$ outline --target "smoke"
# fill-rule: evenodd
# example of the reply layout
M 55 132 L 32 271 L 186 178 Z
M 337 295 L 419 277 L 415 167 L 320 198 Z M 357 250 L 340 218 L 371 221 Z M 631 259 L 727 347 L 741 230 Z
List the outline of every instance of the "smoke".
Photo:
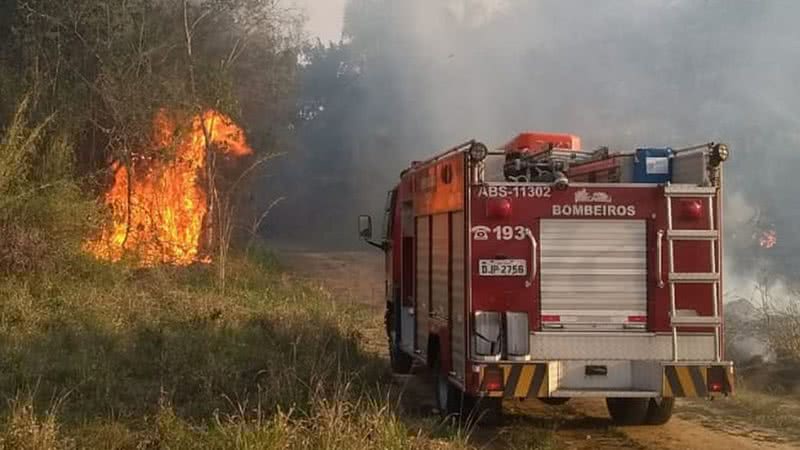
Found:
M 321 113 L 297 125 L 302 157 L 290 173 L 303 172 L 303 182 L 323 198 L 301 223 L 317 223 L 325 232 L 309 231 L 309 235 L 333 236 L 335 228 L 345 230 L 337 242 L 355 244 L 354 218 L 358 210 L 379 215 L 384 195 L 410 161 L 472 138 L 500 145 L 524 129 L 569 132 L 581 135 L 587 148 L 603 145 L 616 149 L 666 145 L 678 147 L 711 141 L 726 141 L 734 153 L 726 168 L 727 215 L 732 218 L 726 229 L 726 258 L 731 275 L 748 278 L 758 266 L 791 278 L 800 267 L 794 226 L 800 216 L 797 173 L 800 168 L 800 90 L 793 85 L 800 77 L 800 33 L 795 23 L 800 14 L 800 3 L 789 1 L 760 2 L 740 0 L 611 0 L 607 1 L 551 0 L 350 0 L 346 11 L 344 44 L 323 56 L 340 59 L 337 65 L 323 58 L 306 66 L 306 77 L 317 81 L 300 89 L 316 90 L 312 97 L 302 92 L 301 106 L 324 106 Z M 324 170 L 326 178 L 339 180 L 338 191 L 330 193 L 310 175 L 320 161 L 335 161 L 335 171 Z M 771 226 L 777 231 L 778 243 L 774 249 L 762 250 L 753 236 Z M 325 61 L 337 70 L 335 83 L 323 90 L 319 81 Z

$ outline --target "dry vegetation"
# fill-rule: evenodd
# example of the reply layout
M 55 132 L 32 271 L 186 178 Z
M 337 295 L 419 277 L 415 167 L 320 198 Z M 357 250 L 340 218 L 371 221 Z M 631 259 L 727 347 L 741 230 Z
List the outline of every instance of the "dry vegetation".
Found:
M 245 257 L 233 244 L 222 289 L 218 264 L 137 269 L 131 260 L 113 264 L 98 261 L 82 252 L 81 245 L 109 217 L 96 201 L 105 184 L 109 160 L 128 163 L 155 110 L 166 105 L 188 112 L 209 104 L 286 125 L 292 103 L 286 101 L 297 56 L 270 23 L 280 25 L 281 16 L 262 9 L 267 34 L 230 32 L 242 8 L 270 2 L 159 2 L 147 0 L 107 2 L 84 0 L 62 5 L 41 1 L 0 4 L 0 35 L 9 38 L 0 48 L 0 199 L 0 449 L 249 449 L 466 448 L 466 433 L 430 418 L 402 417 L 383 360 L 364 347 L 363 329 L 381 327 L 380 318 L 345 306 L 324 289 L 299 282 L 279 269 L 269 253 L 250 244 Z M 216 43 L 229 41 L 241 47 L 252 39 L 248 54 L 232 53 L 242 65 L 219 70 Z M 250 136 L 267 156 L 277 144 L 271 129 Z M 218 89 L 214 76 L 250 94 L 238 105 L 232 89 Z M 184 19 L 190 14 L 194 22 L 186 34 Z M 190 75 L 189 69 L 197 70 L 197 85 Z M 194 56 L 185 57 L 191 40 Z M 272 91 L 257 84 L 269 81 Z
M 5 448 L 269 448 L 428 448 L 434 443 L 402 422 L 390 405 L 384 381 L 384 363 L 374 355 L 364 353 L 359 346 L 360 322 L 369 319 L 354 311 L 343 311 L 322 289 L 299 286 L 264 263 L 237 261 L 233 283 L 224 297 L 216 293 L 210 267 L 132 271 L 87 260 L 69 262 L 75 270 L 57 280 L 57 287 L 38 293 L 27 276 L 11 276 L 0 282 L 0 338 L 4 342 L 0 354 L 4 369 L 0 377 L 0 391 L 12 396 L 4 415 L 0 440 Z
M 214 266 L 201 264 L 186 268 L 136 269 L 134 265 L 101 263 L 80 251 L 80 245 L 101 215 L 94 201 L 83 194 L 78 181 L 70 176 L 70 148 L 57 139 L 42 139 L 47 123 L 30 124 L 24 100 L 11 123 L 0 132 L 0 231 L 0 391 L 5 399 L 0 405 L 0 449 L 183 449 L 214 448 L 248 449 L 465 448 L 465 433 L 431 420 L 410 421 L 399 415 L 382 358 L 363 349 L 363 329 L 379 327 L 379 317 L 340 305 L 326 290 L 298 282 L 279 269 L 268 252 L 251 249 L 249 257 L 237 256 L 228 261 L 230 273 L 224 295 L 216 279 Z M 40 162 L 55 159 L 62 160 L 51 172 Z
M 83 260 L 71 274 L 58 280 L 58 287 L 38 294 L 25 276 L 8 277 L 0 285 L 0 294 L 4 299 L 0 312 L 1 359 L 6 368 L 0 376 L 0 391 L 12 394 L 1 435 L 5 448 L 409 448 L 428 442 L 422 437 L 415 437 L 388 406 L 381 382 L 385 365 L 373 355 L 363 353 L 359 346 L 359 313 L 340 310 L 324 291 L 299 285 L 261 264 L 239 260 L 233 285 L 224 297 L 216 293 L 209 267 L 131 271 Z
M 681 411 L 687 416 L 715 428 L 739 428 L 743 430 L 757 429 L 765 435 L 764 439 L 800 443 L 800 357 L 799 334 L 800 313 L 797 293 L 789 289 L 775 289 L 776 284 L 762 274 L 754 284 L 750 298 L 730 299 L 726 311 L 726 356 L 734 361 L 737 375 L 735 396 L 722 401 L 701 403 L 689 402 L 681 406 Z
M 258 261 L 237 259 L 225 297 L 218 293 L 211 267 L 136 270 L 99 263 L 77 254 L 63 263 L 66 267 L 43 286 L 27 274 L 8 275 L 0 283 L 0 331 L 1 391 L 9 398 L 0 427 L 0 446 L 10 449 L 103 448 L 126 449 L 153 448 L 226 448 L 245 449 L 460 448 L 464 441 L 456 433 L 433 440 L 427 431 L 401 420 L 389 398 L 384 361 L 360 348 L 361 328 L 375 318 L 352 310 L 342 310 L 325 290 L 301 285 L 276 269 L 269 259 Z

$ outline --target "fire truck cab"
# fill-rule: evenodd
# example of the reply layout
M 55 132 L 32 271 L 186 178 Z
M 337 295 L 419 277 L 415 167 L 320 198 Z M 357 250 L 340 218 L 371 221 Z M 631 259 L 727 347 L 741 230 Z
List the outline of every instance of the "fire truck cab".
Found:
M 724 360 L 721 289 L 721 212 L 722 165 L 729 153 L 726 145 L 713 143 L 683 149 L 645 148 L 627 153 L 614 153 L 605 148 L 584 152 L 577 136 L 545 133 L 524 133 L 495 152 L 473 140 L 403 170 L 399 184 L 388 193 L 383 236 L 373 241 L 371 217 L 359 217 L 360 236 L 386 253 L 386 325 L 392 370 L 409 374 L 415 362 L 434 371 L 436 405 L 445 414 L 500 413 L 503 399 L 537 398 L 547 403 L 562 403 L 574 397 L 605 397 L 611 418 L 621 424 L 664 424 L 670 419 L 675 397 L 708 397 L 733 393 L 733 365 Z

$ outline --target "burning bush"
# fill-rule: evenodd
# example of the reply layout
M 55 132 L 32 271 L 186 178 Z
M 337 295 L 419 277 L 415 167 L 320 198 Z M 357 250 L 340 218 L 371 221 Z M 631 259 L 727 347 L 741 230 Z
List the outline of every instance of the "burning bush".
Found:
M 147 266 L 162 263 L 184 266 L 197 262 L 210 261 L 207 250 L 203 248 L 203 238 L 211 231 L 208 218 L 210 202 L 208 191 L 215 190 L 207 181 L 215 176 L 209 169 L 212 148 L 219 155 L 239 158 L 254 153 L 247 143 L 243 132 L 229 117 L 212 110 L 193 118 L 187 132 L 181 133 L 173 117 L 162 109 L 155 117 L 153 127 L 153 148 L 133 155 L 132 161 L 128 166 L 116 161 L 113 166 L 113 184 L 105 195 L 105 202 L 112 214 L 112 219 L 103 229 L 98 237 L 86 243 L 85 249 L 100 258 L 117 262 L 125 256 L 131 257 L 138 265 Z

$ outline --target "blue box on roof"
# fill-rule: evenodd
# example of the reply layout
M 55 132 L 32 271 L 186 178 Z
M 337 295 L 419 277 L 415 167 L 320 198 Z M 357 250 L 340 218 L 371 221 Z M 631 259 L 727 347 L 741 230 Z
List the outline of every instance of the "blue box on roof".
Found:
M 670 148 L 641 148 L 636 150 L 634 158 L 633 183 L 664 183 L 671 182 L 672 178 L 672 164 L 673 150 Z

